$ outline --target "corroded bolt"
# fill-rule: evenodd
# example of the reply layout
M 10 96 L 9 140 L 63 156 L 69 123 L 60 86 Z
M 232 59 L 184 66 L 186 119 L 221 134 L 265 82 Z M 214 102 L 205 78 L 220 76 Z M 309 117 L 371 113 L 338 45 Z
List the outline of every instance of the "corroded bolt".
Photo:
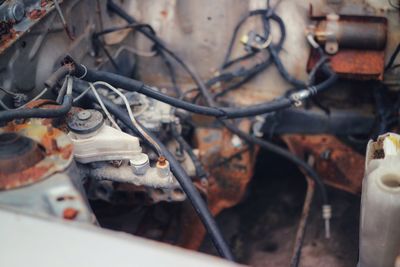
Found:
M 79 211 L 78 210 L 74 208 L 68 207 L 63 210 L 63 218 L 69 220 L 74 220 L 77 216 L 79 213 Z
M 161 166 L 165 166 L 167 164 L 166 159 L 164 156 L 160 156 L 158 159 L 158 165 Z

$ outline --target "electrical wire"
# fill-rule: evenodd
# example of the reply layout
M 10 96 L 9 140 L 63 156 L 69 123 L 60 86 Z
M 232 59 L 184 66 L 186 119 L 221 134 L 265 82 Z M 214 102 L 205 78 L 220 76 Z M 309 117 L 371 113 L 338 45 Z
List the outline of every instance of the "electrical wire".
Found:
M 156 150 L 159 157 L 161 157 L 165 154 L 157 142 L 151 137 L 137 121 L 134 116 L 128 100 L 127 99 L 120 91 L 111 85 L 105 82 L 100 81 L 98 82 L 93 83 L 93 85 L 99 85 L 104 86 L 112 91 L 118 95 L 123 101 L 126 107 L 128 113 L 131 120 L 131 122 L 134 126 L 140 133 L 140 135 L 144 137 Z
M 105 113 L 107 117 L 113 126 L 120 131 L 122 131 L 121 129 L 112 117 L 111 115 L 105 106 L 101 98 L 96 89 L 92 83 L 89 83 L 89 86 L 95 96 L 97 100 L 97 101 L 102 109 Z
M 76 97 L 73 99 L 73 104 L 77 103 L 77 102 L 83 98 L 91 89 L 90 87 L 87 87 L 85 90 Z
M 391 56 L 386 66 L 385 67 L 385 71 L 389 70 L 391 68 L 395 61 L 397 57 L 400 52 L 400 43 L 399 43 L 396 48 L 395 50 Z

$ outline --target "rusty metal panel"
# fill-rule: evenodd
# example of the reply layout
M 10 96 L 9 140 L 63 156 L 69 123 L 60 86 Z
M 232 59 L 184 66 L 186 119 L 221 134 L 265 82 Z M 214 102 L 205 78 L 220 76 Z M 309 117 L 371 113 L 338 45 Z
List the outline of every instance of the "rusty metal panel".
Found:
M 197 128 L 195 136 L 199 151 L 200 157 L 210 175 L 207 184 L 196 183 L 198 188 L 207 195 L 208 205 L 210 210 L 213 215 L 219 214 L 222 210 L 233 206 L 239 203 L 244 196 L 247 186 L 251 179 L 258 149 L 255 147 L 248 149 L 245 143 L 225 129 L 207 128 Z M 182 228 L 179 242 L 181 246 L 191 249 L 198 249 L 202 242 L 206 232 L 201 222 L 193 210 L 190 206 L 186 206 L 182 218 Z M 249 121 L 243 121 L 241 125 L 241 130 L 248 130 L 250 126 Z
M 364 157 L 347 146 L 335 137 L 330 135 L 284 135 L 283 139 L 288 146 L 291 152 L 302 158 L 307 154 L 312 155 L 315 159 L 315 168 L 325 183 L 336 188 L 358 195 L 361 194 L 361 188 L 364 171 L 365 162 Z

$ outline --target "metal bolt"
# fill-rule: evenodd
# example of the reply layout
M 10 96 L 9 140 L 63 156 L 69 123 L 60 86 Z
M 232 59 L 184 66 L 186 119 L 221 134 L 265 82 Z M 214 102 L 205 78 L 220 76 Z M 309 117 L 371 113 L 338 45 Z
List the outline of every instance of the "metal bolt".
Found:
M 86 120 L 90 119 L 92 115 L 90 111 L 84 110 L 85 111 L 80 111 L 77 115 L 78 119 L 82 120 Z

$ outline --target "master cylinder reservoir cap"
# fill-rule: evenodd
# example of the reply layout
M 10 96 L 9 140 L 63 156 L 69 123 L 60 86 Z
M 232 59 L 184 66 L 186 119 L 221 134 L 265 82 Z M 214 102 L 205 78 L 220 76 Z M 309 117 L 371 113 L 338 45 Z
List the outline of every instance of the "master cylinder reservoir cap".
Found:
M 86 110 L 84 110 L 79 112 L 75 114 L 69 118 L 67 124 L 69 129 L 73 132 L 77 134 L 88 134 L 92 133 L 96 131 L 102 127 L 104 123 L 104 119 L 102 113 L 96 110 L 90 109 Z

